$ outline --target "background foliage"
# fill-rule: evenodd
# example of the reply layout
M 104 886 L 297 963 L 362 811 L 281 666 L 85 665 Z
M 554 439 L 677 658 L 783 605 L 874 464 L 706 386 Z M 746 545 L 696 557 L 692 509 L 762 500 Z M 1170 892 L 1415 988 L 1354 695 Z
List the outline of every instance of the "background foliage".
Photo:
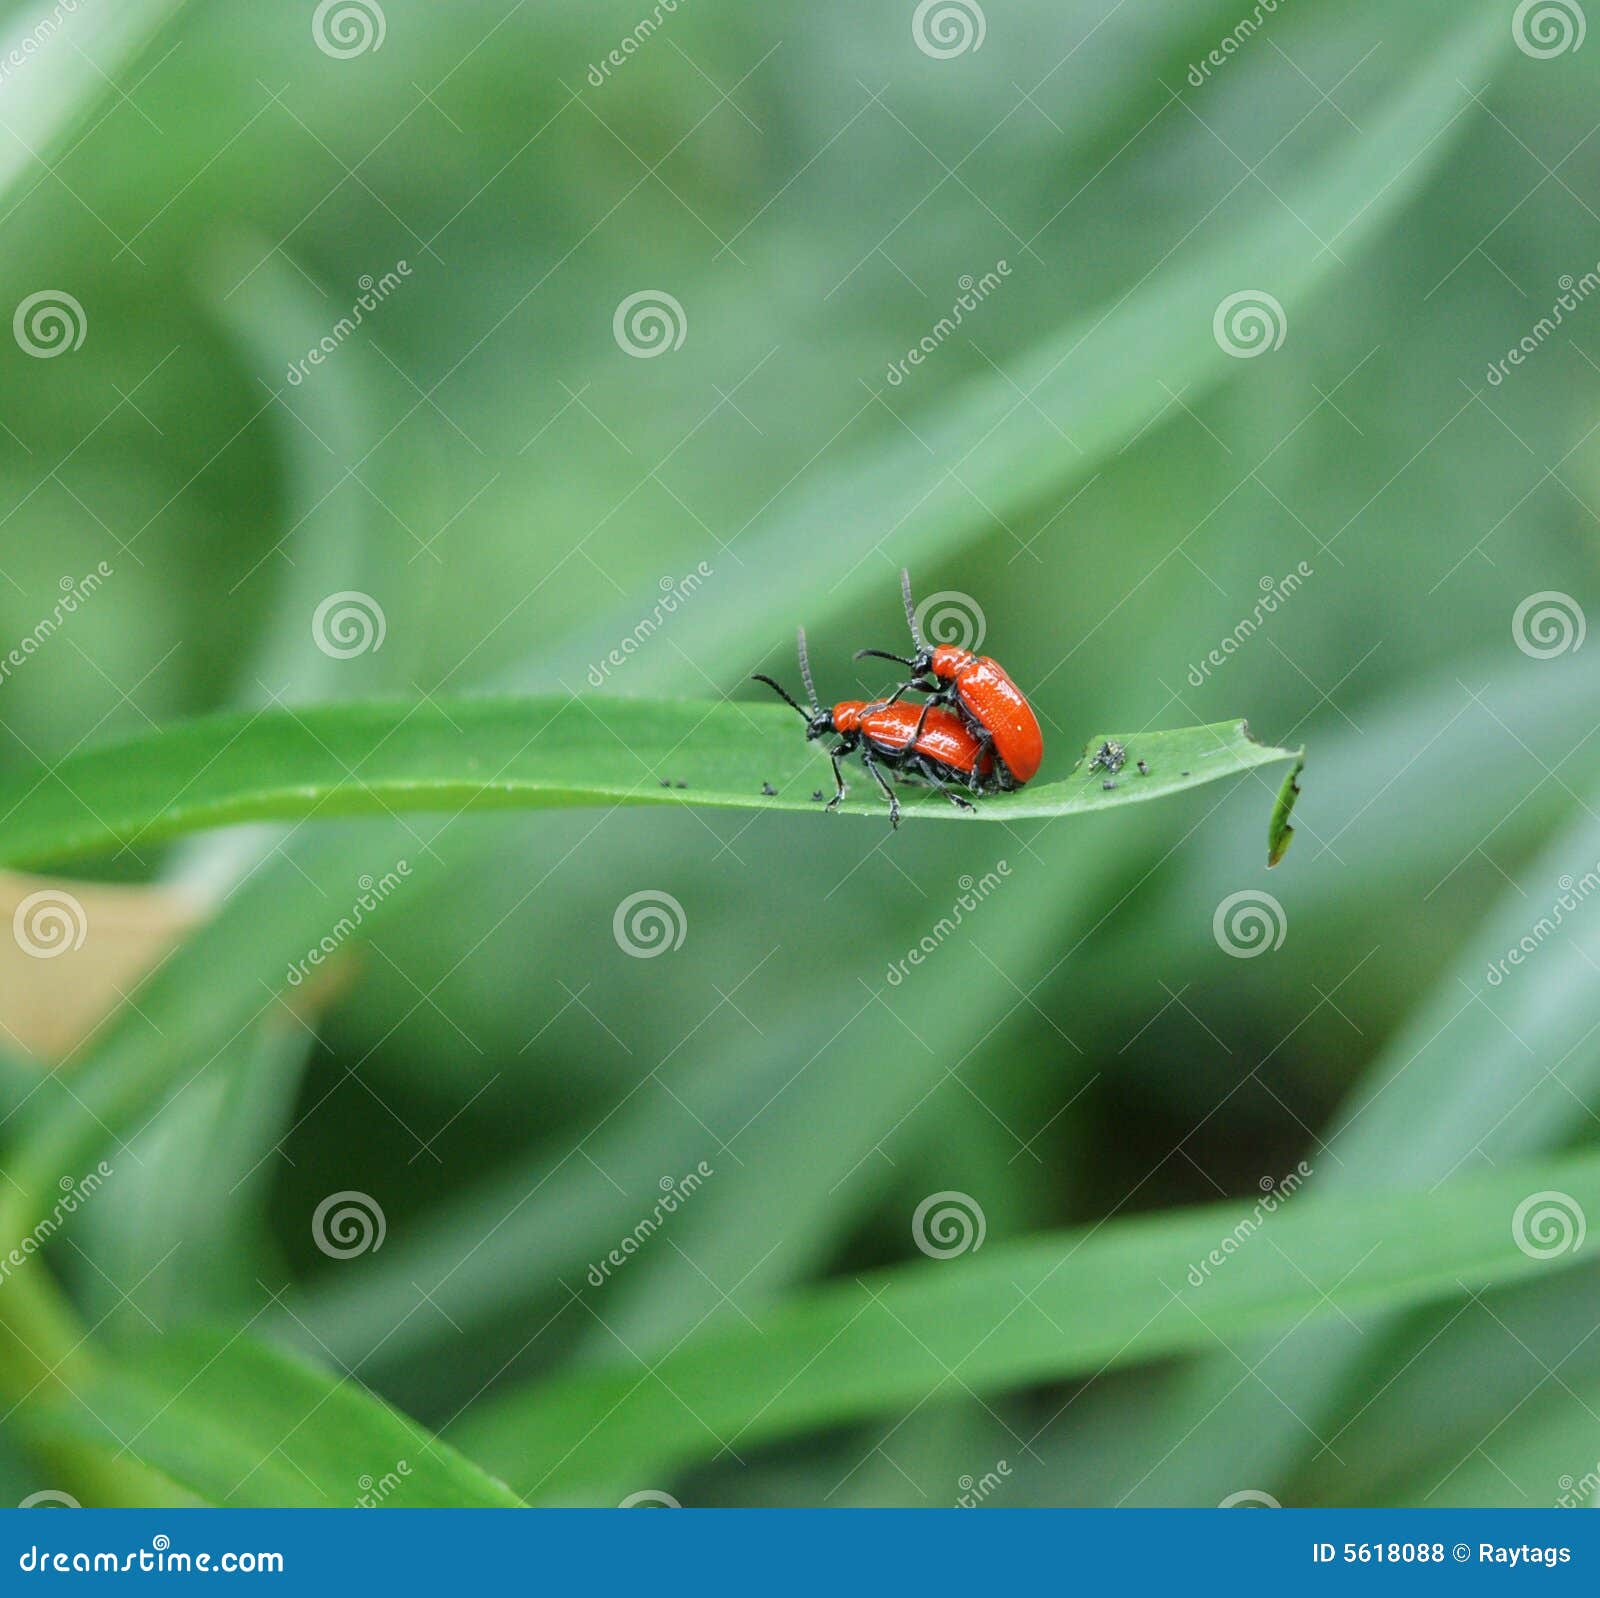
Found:
M 9 773 L 204 712 L 363 698 L 593 692 L 589 675 L 686 572 L 712 572 L 601 693 L 741 697 L 751 669 L 792 676 L 792 628 L 806 623 L 825 696 L 877 688 L 849 651 L 901 642 L 895 571 L 980 601 L 992 646 L 1036 698 L 1057 776 L 1091 733 L 1249 719 L 1263 739 L 1311 748 L 1293 853 L 1266 879 L 1261 845 L 1277 772 L 1110 815 L 942 827 L 676 807 L 297 821 L 80 861 L 80 876 L 164 889 L 122 901 L 154 974 L 48 962 L 88 1036 L 46 1051 L 18 1021 L 45 962 L 4 966 L 6 1243 L 23 1236 L 44 1193 L 107 1159 L 116 1175 L 0 1293 L 7 1342 L 0 1474 L 14 1499 L 48 1486 L 94 1501 L 352 1502 L 406 1458 L 402 1502 L 497 1501 L 493 1474 L 538 1500 L 609 1503 L 648 1488 L 694 1503 L 948 1503 L 1005 1460 L 999 1503 L 1211 1503 L 1248 1488 L 1291 1502 L 1552 1504 L 1600 1460 L 1593 1250 L 1541 1261 L 1512 1246 L 1515 1203 L 1550 1188 L 1593 1210 L 1600 911 L 1581 906 L 1503 982 L 1486 973 L 1600 857 L 1593 646 L 1540 658 L 1517 646 L 1512 615 L 1531 593 L 1588 598 L 1594 566 L 1600 303 L 1586 303 L 1496 383 L 1486 374 L 1600 258 L 1593 47 L 1541 57 L 1516 47 L 1510 4 L 1279 6 L 1209 73 L 1190 70 L 1240 24 L 1239 3 L 990 0 L 982 48 L 942 59 L 916 47 L 910 5 L 683 3 L 597 88 L 589 69 L 640 22 L 637 0 L 385 0 L 383 45 L 345 58 L 317 48 L 310 4 L 83 4 L 84 16 L 0 81 L 0 306 L 61 289 L 84 308 L 83 346 L 51 360 L 0 351 L 0 643 L 29 637 L 67 584 L 106 562 L 105 585 L 0 684 L 0 757 Z M 384 647 L 340 660 L 313 645 L 315 605 L 348 589 L 382 602 Z M 617 905 L 644 888 L 672 895 L 688 931 L 663 958 L 629 959 L 612 931 Z M 948 1190 L 982 1207 L 984 1248 L 942 1261 L 914 1247 L 916 1205 Z M 619 349 L 612 313 L 644 288 L 683 306 L 683 347 L 647 361 Z M 1242 289 L 1282 306 L 1282 347 L 1237 360 L 1213 336 L 1214 308 Z M 350 1190 L 382 1209 L 382 1248 L 331 1259 L 312 1238 L 317 1205 Z M 1245 889 L 1276 897 L 1282 947 L 1240 960 L 1212 932 L 1218 904 Z M 1183 1303 L 1185 1270 L 1303 1160 L 1312 1178 Z M 408 874 L 320 981 L 286 973 L 400 860 Z M 999 260 L 1010 275 L 903 383 L 885 374 Z M 701 1161 L 715 1173 L 601 1286 L 587 1275 Z M 1003 885 L 905 982 L 886 974 L 999 861 Z M 410 275 L 302 382 L 288 372 L 398 262 Z M 1302 561 L 1313 575 L 1222 667 L 1198 665 Z M 6 5 L 8 29 L 60 14 Z

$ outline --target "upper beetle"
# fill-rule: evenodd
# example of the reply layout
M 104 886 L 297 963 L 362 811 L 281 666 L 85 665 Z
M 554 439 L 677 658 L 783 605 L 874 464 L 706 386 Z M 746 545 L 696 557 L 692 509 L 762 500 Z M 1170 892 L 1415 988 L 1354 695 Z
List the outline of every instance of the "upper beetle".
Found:
M 810 705 L 802 706 L 775 679 L 760 673 L 751 678 L 773 689 L 806 720 L 808 741 L 831 733 L 841 740 L 830 752 L 837 790 L 826 808 L 834 809 L 847 792 L 839 760 L 857 750 L 889 802 L 891 825 L 897 827 L 901 811 L 898 799 L 878 763 L 931 784 L 959 808 L 971 810 L 972 805 L 948 786 L 954 782 L 981 791 L 993 785 L 995 762 L 991 751 L 958 714 L 943 708 L 917 707 L 885 700 L 840 702 L 827 710 L 819 704 L 810 672 L 804 629 L 797 636 L 800 671 Z
M 1019 789 L 1036 774 L 1042 761 L 1043 739 L 1038 720 L 1027 700 L 1004 669 L 992 658 L 975 655 L 960 646 L 924 642 L 917 624 L 908 570 L 901 570 L 902 593 L 915 653 L 910 658 L 875 649 L 858 650 L 856 658 L 871 656 L 893 660 L 908 666 L 915 675 L 892 694 L 891 703 L 909 689 L 928 693 L 930 704 L 952 704 L 972 729 L 980 744 L 993 752 L 993 785 L 1003 790 Z

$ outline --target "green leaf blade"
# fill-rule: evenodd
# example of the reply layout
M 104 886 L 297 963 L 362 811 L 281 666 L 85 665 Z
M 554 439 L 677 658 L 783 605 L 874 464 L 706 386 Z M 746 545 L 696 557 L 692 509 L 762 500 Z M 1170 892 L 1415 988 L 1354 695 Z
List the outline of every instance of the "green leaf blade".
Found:
M 791 711 L 772 705 L 540 696 L 411 705 L 366 702 L 204 718 L 74 756 L 47 772 L 29 772 L 0 786 L 0 866 L 26 866 L 171 838 L 202 829 L 246 822 L 475 809 L 658 804 L 816 812 L 816 792 L 833 793 L 823 744 L 806 742 Z M 1115 735 L 1128 751 L 1125 765 L 1111 774 L 1081 755 L 1071 775 L 979 801 L 978 818 L 1015 820 L 1087 813 L 1169 795 L 1296 755 L 1254 742 L 1241 721 L 1179 731 Z M 886 810 L 859 766 L 842 812 L 883 818 Z M 906 813 L 969 820 L 935 793 L 906 789 Z M 1107 739 L 1097 736 L 1084 747 L 1088 756 Z
M 579 1492 L 616 1460 L 668 1469 L 746 1444 L 913 1407 L 957 1380 L 975 1394 L 1102 1371 L 1336 1313 L 1357 1314 L 1419 1303 L 1574 1263 L 1574 1255 L 1537 1259 L 1517 1244 L 1511 1219 L 1528 1192 L 1555 1187 L 1585 1206 L 1600 1202 L 1600 1156 L 1589 1155 L 1452 1183 L 1431 1193 L 1291 1198 L 1270 1214 L 1240 1203 L 1107 1222 L 1076 1232 L 1037 1237 L 823 1287 L 750 1323 L 693 1339 L 651 1366 L 589 1370 L 518 1390 L 478 1407 L 454 1435 L 464 1449 L 537 1497 Z
M 141 1340 L 106 1360 L 97 1359 L 86 1380 L 75 1379 L 75 1395 L 37 1406 L 25 1422 L 44 1441 L 70 1440 L 134 1458 L 209 1505 L 234 1507 L 357 1507 L 376 1492 L 382 1507 L 521 1507 L 517 1496 L 419 1425 L 379 1400 L 352 1378 L 341 1379 L 243 1336 L 189 1330 Z

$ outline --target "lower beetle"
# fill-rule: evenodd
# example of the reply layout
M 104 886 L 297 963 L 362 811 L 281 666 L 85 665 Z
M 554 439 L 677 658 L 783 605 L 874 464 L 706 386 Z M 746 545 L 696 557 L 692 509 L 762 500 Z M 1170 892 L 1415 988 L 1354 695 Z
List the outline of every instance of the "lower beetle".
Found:
M 829 710 L 821 707 L 814 689 L 803 627 L 797 636 L 799 666 L 809 705 L 801 705 L 775 679 L 760 673 L 751 678 L 771 688 L 805 720 L 808 741 L 830 734 L 841 740 L 830 752 L 837 790 L 826 808 L 835 809 L 847 792 L 839 761 L 859 748 L 863 762 L 889 801 L 891 825 L 898 828 L 901 807 L 879 764 L 930 784 L 963 810 L 975 808 L 947 785 L 952 783 L 981 789 L 993 781 L 994 757 L 954 711 L 882 701 L 841 701 Z

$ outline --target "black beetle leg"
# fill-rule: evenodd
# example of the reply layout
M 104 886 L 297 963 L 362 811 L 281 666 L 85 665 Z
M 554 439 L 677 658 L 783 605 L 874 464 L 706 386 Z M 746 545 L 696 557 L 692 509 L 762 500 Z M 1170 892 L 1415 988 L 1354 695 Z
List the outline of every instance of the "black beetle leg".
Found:
M 931 763 L 924 758 L 918 761 L 919 768 L 925 780 L 948 799 L 959 809 L 972 811 L 977 808 L 968 800 L 957 793 L 943 781 Z
M 913 678 L 899 685 L 887 699 L 880 702 L 884 705 L 893 705 L 908 691 L 916 691 L 932 696 L 931 702 L 943 702 L 948 696 L 948 688 L 936 680 L 931 682 L 925 678 Z
M 900 806 L 899 801 L 892 787 L 885 779 L 869 750 L 863 750 L 863 762 L 878 783 L 889 803 L 891 826 L 893 830 L 898 828 L 900 816 Z
M 847 787 L 840 765 L 840 758 L 852 752 L 853 744 L 846 741 L 830 752 L 830 759 L 836 783 L 836 792 L 823 808 L 829 811 L 834 811 L 846 795 Z
M 982 758 L 986 752 L 992 759 L 994 754 L 994 742 L 992 734 L 983 729 L 977 736 L 979 751 L 978 757 L 974 759 L 973 767 L 968 780 L 968 785 L 972 792 L 982 792 L 984 780 L 981 774 Z

